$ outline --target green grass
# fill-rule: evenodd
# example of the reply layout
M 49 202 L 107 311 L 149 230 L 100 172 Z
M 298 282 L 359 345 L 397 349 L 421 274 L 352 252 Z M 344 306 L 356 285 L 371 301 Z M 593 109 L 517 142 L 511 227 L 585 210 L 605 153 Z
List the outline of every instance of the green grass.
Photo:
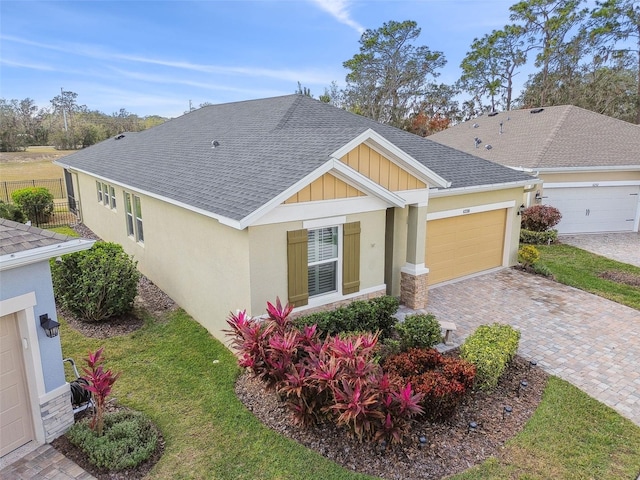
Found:
M 61 226 L 63 227 L 57 227 L 49 229 L 50 230 L 60 234 L 65 235 L 76 237 L 80 237 L 79 236 L 71 227 L 65 226 Z
M 615 261 L 572 246 L 559 244 L 547 246 L 537 246 L 541 254 L 540 262 L 548 267 L 558 282 L 578 288 L 628 306 L 640 310 L 640 288 L 627 285 L 600 278 L 598 275 L 606 271 L 625 272 L 640 276 L 640 268 L 635 266 Z
M 234 382 L 240 372 L 232 353 L 184 312 L 177 310 L 161 321 L 147 316 L 145 327 L 133 334 L 105 339 L 90 339 L 73 330 L 62 319 L 61 336 L 64 356 L 73 357 L 81 366 L 88 350 L 105 346 L 106 367 L 124 373 L 115 386 L 114 395 L 120 403 L 144 412 L 160 427 L 166 442 L 164 455 L 149 475 L 155 479 L 194 478 L 229 479 L 362 479 L 370 477 L 345 470 L 332 462 L 263 426 L 237 399 L 234 390 Z M 629 479 L 640 473 L 640 428 L 564 381 L 552 377 L 540 406 L 523 432 L 510 442 L 498 459 L 490 459 L 480 466 L 456 477 L 456 479 L 513 478 L 576 478 Z

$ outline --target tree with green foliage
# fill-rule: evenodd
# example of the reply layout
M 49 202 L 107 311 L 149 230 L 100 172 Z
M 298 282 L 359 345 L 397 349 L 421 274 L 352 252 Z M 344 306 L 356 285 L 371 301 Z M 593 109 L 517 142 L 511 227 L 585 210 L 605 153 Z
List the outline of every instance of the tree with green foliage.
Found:
M 460 64 L 463 73 L 459 81 L 459 85 L 462 90 L 489 97 L 491 102 L 491 111 L 495 111 L 498 104 L 503 104 L 506 110 L 510 110 L 513 96 L 513 78 L 517 73 L 517 69 L 526 63 L 526 50 L 524 49 L 523 28 L 516 25 L 507 25 L 501 30 L 496 30 L 480 39 L 474 39 L 470 50 Z
M 347 108 L 372 119 L 398 127 L 403 127 L 408 117 L 420 103 L 428 88 L 428 78 L 439 76 L 437 70 L 445 65 L 446 61 L 442 52 L 432 51 L 426 46 L 415 46 L 412 42 L 416 40 L 421 33 L 415 21 L 389 21 L 376 30 L 367 29 L 360 38 L 360 51 L 342 65 L 349 70 L 346 78 L 347 86 L 344 92 Z
M 520 23 L 530 48 L 538 51 L 535 62 L 535 67 L 542 67 L 541 76 L 541 87 L 539 99 L 536 103 L 540 105 L 546 105 L 547 95 L 551 88 L 549 84 L 550 73 L 554 64 L 571 46 L 571 42 L 566 39 L 569 32 L 580 24 L 587 14 L 587 10 L 579 7 L 586 0 L 523 0 L 510 7 L 510 20 Z
M 54 210 L 54 198 L 52 193 L 46 187 L 26 187 L 28 188 L 19 189 L 12 192 L 11 196 L 14 203 L 27 217 L 31 221 L 37 225 L 40 225 L 48 222 Z
M 96 242 L 91 249 L 62 256 L 60 261 L 51 261 L 51 267 L 54 291 L 57 301 L 64 307 L 80 317 L 83 321 L 96 322 L 128 313 L 132 310 L 134 299 L 137 293 L 137 286 L 140 275 L 136 268 L 137 262 L 130 256 L 126 254 L 120 245 L 108 242 Z
M 595 7 L 591 12 L 590 21 L 587 27 L 589 38 L 598 49 L 601 56 L 606 58 L 610 56 L 617 58 L 630 54 L 635 56 L 636 83 L 635 98 L 635 123 L 640 125 L 640 3 L 636 0 L 598 0 Z

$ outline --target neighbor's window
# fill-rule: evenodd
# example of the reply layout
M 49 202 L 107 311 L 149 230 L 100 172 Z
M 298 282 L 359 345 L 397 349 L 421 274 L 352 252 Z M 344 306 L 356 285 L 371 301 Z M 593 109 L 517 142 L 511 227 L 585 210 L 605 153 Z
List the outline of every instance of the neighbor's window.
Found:
M 144 242 L 143 227 L 142 219 L 141 202 L 140 197 L 133 195 L 135 212 L 136 228 L 136 240 L 140 242 Z
M 125 212 L 126 218 L 127 232 L 128 236 L 134 237 L 134 220 L 133 215 L 131 194 L 124 191 L 124 196 Z
M 112 209 L 116 209 L 116 203 L 115 190 L 113 186 L 109 186 L 110 194 L 110 205 Z
M 100 203 L 103 201 L 102 189 L 102 185 L 101 182 L 96 181 L 97 193 L 97 198 Z
M 338 267 L 339 260 L 338 253 L 338 226 L 323 228 L 308 231 L 308 287 L 309 297 L 337 291 Z

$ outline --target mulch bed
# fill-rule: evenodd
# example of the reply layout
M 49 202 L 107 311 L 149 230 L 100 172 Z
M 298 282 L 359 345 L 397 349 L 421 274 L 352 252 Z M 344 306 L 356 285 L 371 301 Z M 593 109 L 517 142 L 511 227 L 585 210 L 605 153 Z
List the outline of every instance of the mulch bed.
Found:
M 414 435 L 401 445 L 390 445 L 383 451 L 379 444 L 361 443 L 348 435 L 346 431 L 329 423 L 305 428 L 293 425 L 290 412 L 273 391 L 265 391 L 262 383 L 248 374 L 241 375 L 236 386 L 236 393 L 245 406 L 268 427 L 314 450 L 348 469 L 388 479 L 438 479 L 461 472 L 493 456 L 499 456 L 505 442 L 517 434 L 532 415 L 540 402 L 548 376 L 543 370 L 537 367 L 531 368 L 528 360 L 517 356 L 502 377 L 496 390 L 492 393 L 474 392 L 468 396 L 453 417 L 441 423 L 417 421 L 412 430 Z M 526 380 L 528 384 L 518 397 L 517 388 L 521 380 Z M 468 433 L 468 426 L 474 420 L 478 425 L 477 432 Z M 513 413 L 503 418 L 503 410 L 506 405 L 512 406 Z M 421 448 L 418 439 L 423 434 L 427 439 L 427 445 Z M 454 350 L 448 355 L 458 355 Z

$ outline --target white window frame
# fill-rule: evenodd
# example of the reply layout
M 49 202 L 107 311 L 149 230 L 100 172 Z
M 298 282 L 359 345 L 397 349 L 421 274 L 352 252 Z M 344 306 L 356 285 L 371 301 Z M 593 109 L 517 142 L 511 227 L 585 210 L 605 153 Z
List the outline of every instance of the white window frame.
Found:
M 320 293 L 312 294 L 310 287 L 309 290 L 309 299 L 313 299 L 331 295 L 341 294 L 342 276 L 342 266 L 343 262 L 342 249 L 342 224 L 334 224 L 330 225 L 319 225 L 315 228 L 308 228 L 308 236 L 313 231 L 315 231 L 330 228 L 335 230 L 337 249 L 336 256 L 331 258 L 312 262 L 308 262 L 307 267 L 309 269 L 316 266 L 331 263 L 335 263 L 336 267 L 335 282 L 334 289 L 330 291 Z M 308 249 L 310 248 L 311 244 L 309 241 L 308 245 Z
M 108 187 L 110 191 L 110 207 L 112 210 L 116 210 L 116 205 L 115 188 L 111 185 L 108 186 Z
M 135 223 L 133 214 L 133 210 L 132 195 L 128 192 L 124 191 L 123 194 L 124 199 L 125 217 L 126 222 L 127 234 L 130 238 L 135 239 Z
M 100 181 L 96 181 L 97 193 L 97 198 L 99 203 L 102 203 L 103 201 L 102 187 L 102 183 Z
M 141 198 L 134 194 L 133 197 L 133 211 L 135 222 L 135 237 L 137 242 L 143 244 L 144 242 L 144 232 L 142 215 L 141 208 Z M 140 213 L 140 216 L 138 216 L 138 209 Z
M 103 196 L 103 202 L 104 206 L 109 207 L 110 203 L 109 185 L 105 183 L 102 184 Z

